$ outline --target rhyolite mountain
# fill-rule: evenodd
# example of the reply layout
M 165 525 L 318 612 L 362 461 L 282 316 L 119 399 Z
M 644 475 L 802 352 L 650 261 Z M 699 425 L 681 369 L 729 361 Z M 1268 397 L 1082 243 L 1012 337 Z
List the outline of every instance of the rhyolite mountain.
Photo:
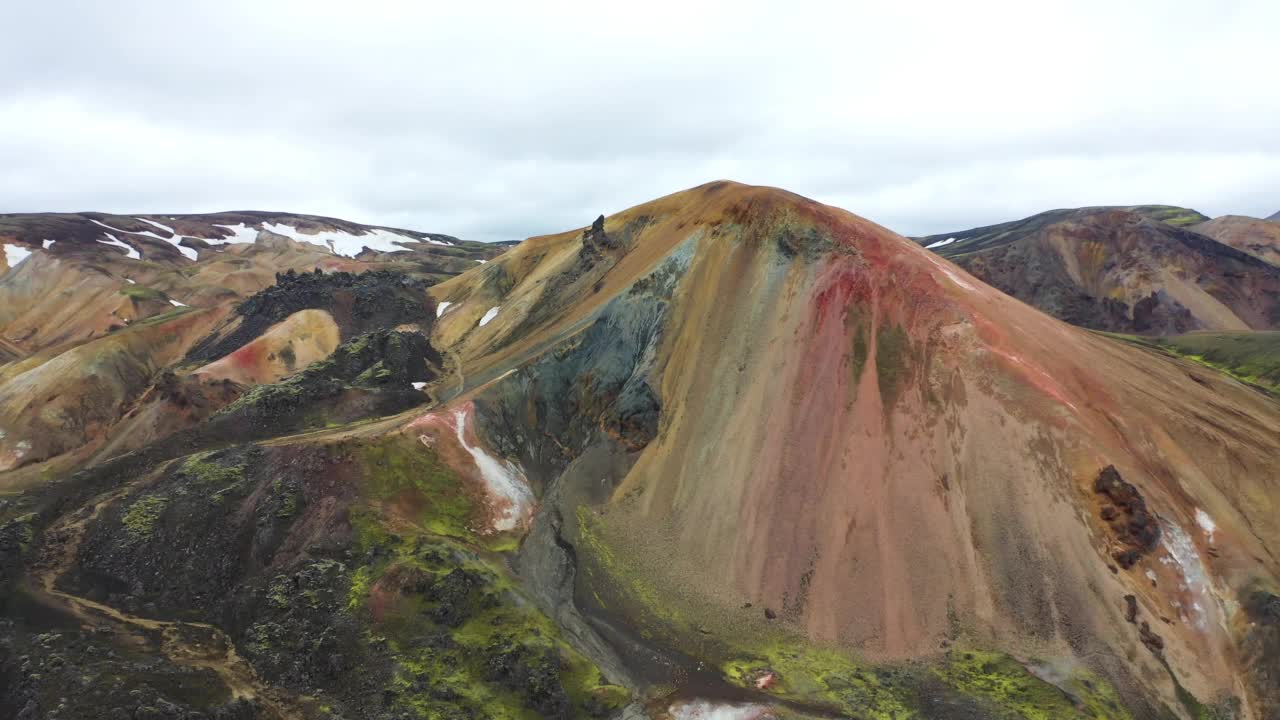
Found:
M 1280 268 L 1253 251 L 1252 240 L 1218 241 L 1203 232 L 1222 225 L 1194 211 L 1168 206 L 1136 206 L 1128 207 L 1097 207 L 1050 211 L 1008 223 L 918 238 L 918 242 L 961 266 L 985 282 L 1062 320 L 1093 329 L 1149 335 L 1175 334 L 1199 330 L 1224 331 L 1268 330 L 1280 328 Z
M 1280 402 L 1207 366 L 1069 325 L 1001 292 L 929 250 L 855 215 L 776 189 L 719 181 L 661 198 L 557 235 L 534 237 L 442 283 L 385 267 L 356 272 L 286 272 L 255 293 L 132 323 L 49 356 L 38 353 L 0 365 L 0 397 L 22 398 L 26 425 L 5 434 L 31 446 L 1 474 L 0 705 L 17 717 L 420 718 L 1139 718 L 1273 718 L 1280 712 L 1280 484 Z M 145 390 L 37 454 L 36 440 L 90 415 L 48 388 L 58 376 L 92 388 L 80 366 L 118 362 Z M 156 349 L 135 367 L 95 343 Z
M 1280 222 L 1269 220 L 1262 220 L 1245 216 L 1228 215 L 1219 217 L 1190 227 L 1194 231 L 1213 238 L 1222 243 L 1255 256 L 1273 265 L 1280 265 Z
M 361 225 L 331 218 L 263 212 L 241 212 L 206 215 L 122 216 L 99 213 L 0 215 L 0 241 L 14 266 L 0 272 L 0 359 L 14 361 L 0 367 L 0 472 L 72 453 L 61 460 L 73 464 L 93 453 L 121 451 L 196 422 L 248 387 L 284 377 L 333 352 L 340 342 L 380 325 L 404 304 L 422 305 L 421 289 L 493 258 L 507 248 L 438 234 Z M 169 407 L 154 384 L 169 365 L 199 358 L 208 362 L 162 386 L 185 396 L 199 385 L 206 400 L 178 408 Z M 203 351 L 187 358 L 195 343 L 216 330 L 253 341 L 228 360 Z M 278 282 L 299 271 L 332 273 L 325 282 Z M 250 297 L 270 287 L 266 300 Z
M 277 272 L 314 269 L 359 271 L 393 265 L 431 283 L 455 275 L 498 254 L 509 245 L 464 241 L 445 235 L 357 224 L 333 218 L 266 212 L 235 212 L 198 215 L 113 215 L 101 213 L 0 215 L 0 275 L 12 269 L 0 286 L 0 338 L 9 351 L 34 352 L 68 342 L 83 342 L 116 327 L 172 309 L 176 303 L 204 308 L 243 298 L 271 284 Z

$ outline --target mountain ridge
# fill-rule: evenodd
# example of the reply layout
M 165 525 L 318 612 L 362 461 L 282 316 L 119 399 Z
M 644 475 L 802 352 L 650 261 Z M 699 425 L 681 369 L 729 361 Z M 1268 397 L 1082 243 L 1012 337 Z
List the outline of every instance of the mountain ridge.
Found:
M 535 237 L 441 282 L 361 264 L 362 273 L 283 271 L 249 299 L 175 310 L 74 346 L 85 356 L 187 323 L 179 342 L 149 352 L 157 377 L 134 383 L 127 418 L 107 430 L 97 457 L 59 456 L 0 473 L 0 486 L 15 491 L 0 508 L 0 580 L 29 594 L 0 596 L 13 620 L 0 634 L 36 671 L 33 678 L 0 655 L 0 693 L 47 708 L 76 677 L 73 718 L 135 703 L 244 717 L 497 715 L 510 718 L 889 717 L 946 720 L 1010 717 L 1196 720 L 1216 714 L 1261 720 L 1280 708 L 1280 694 L 1266 671 L 1280 656 L 1280 627 L 1268 610 L 1280 599 L 1276 478 L 1280 473 L 1280 403 L 1208 367 L 1067 324 L 1005 294 L 928 249 L 854 214 L 783 190 L 716 181 L 647 202 L 562 233 Z M 49 393 L 26 391 L 24 375 L 85 365 L 48 349 L 0 368 L 0 389 L 27 403 L 21 418 L 40 416 Z M 103 650 L 117 636 L 146 649 L 148 686 L 115 690 L 124 665 Z M 163 621 L 167 640 L 148 646 L 141 630 Z M 33 599 L 69 617 L 52 621 L 30 607 Z M 315 252 L 279 240 L 285 258 Z M 103 631 L 85 632 L 97 606 Z M 4 448 L 32 439 L 14 430 Z
M 1043 213 L 1019 220 L 965 231 L 916 238 L 917 242 L 952 260 L 1002 290 L 1073 324 L 1108 331 L 1158 335 L 1200 330 L 1232 331 L 1276 328 L 1280 321 L 1280 274 L 1266 260 L 1196 231 L 1212 222 L 1198 213 L 1165 206 L 1140 206 L 1136 208 L 1087 208 Z

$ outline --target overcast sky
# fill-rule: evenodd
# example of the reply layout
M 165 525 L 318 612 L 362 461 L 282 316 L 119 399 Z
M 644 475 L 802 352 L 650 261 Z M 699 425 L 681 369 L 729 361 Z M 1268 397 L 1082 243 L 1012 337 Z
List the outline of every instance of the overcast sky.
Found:
M 1267 215 L 1280 209 L 1280 3 L 1275 0 L 860 2 L 533 2 L 176 2 L 13 0 L 0 8 L 0 212 L 50 211 L 193 212 L 239 209 L 289 210 L 491 240 L 561 231 L 654 197 L 717 178 L 780 186 L 843 207 L 905 234 L 933 233 L 1011 219 L 1054 207 L 1167 202 L 1209 213 Z

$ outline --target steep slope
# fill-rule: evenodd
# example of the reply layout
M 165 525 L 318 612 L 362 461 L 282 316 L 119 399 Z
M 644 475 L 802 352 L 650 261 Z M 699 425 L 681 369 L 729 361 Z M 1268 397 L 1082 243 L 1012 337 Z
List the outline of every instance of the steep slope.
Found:
M 1271 215 L 1264 219 L 1271 221 L 1280 221 L 1280 211 L 1279 211 Z
M 1270 669 L 1280 660 L 1280 403 L 1205 366 L 1067 325 L 993 289 L 946 260 L 869 221 L 781 190 L 718 181 L 635 207 L 566 233 L 528 239 L 490 262 L 422 291 L 411 323 L 390 302 L 347 302 L 365 291 L 401 296 L 413 284 L 308 273 L 283 277 L 194 344 L 176 375 L 223 361 L 264 338 L 279 357 L 288 325 L 338 325 L 342 345 L 281 381 L 257 386 L 194 425 L 123 454 L 99 456 L 6 498 L 0 509 L 0 705 L 76 718 L 111 712 L 246 718 L 673 718 L 841 717 L 939 720 L 1096 718 L 1267 719 L 1280 712 L 1280 689 Z M 373 307 L 376 330 L 351 337 L 356 307 Z M 165 381 L 148 392 L 175 406 L 187 397 Z
M 1275 266 L 1186 228 L 1205 222 L 1206 218 L 1192 211 L 1156 206 L 1128 208 L 1089 208 L 1052 211 L 1011 223 L 920 238 L 916 241 L 953 261 L 991 285 L 1060 319 L 1090 328 L 1144 334 L 1171 334 L 1195 330 L 1231 330 L 1270 329 L 1280 326 L 1280 273 Z
M 1264 220 L 1243 216 L 1228 215 L 1191 226 L 1189 229 L 1212 238 L 1220 242 L 1259 258 L 1273 265 L 1280 265 L 1280 222 Z
M 1276 503 L 1280 412 L 1275 402 L 1208 371 L 1074 329 L 1013 300 L 888 231 L 846 213 L 776 190 L 715 183 L 628 210 L 581 232 L 531 239 L 494 263 L 431 290 L 445 308 L 435 339 L 460 357 L 465 386 L 489 385 L 469 396 L 488 441 L 519 463 L 535 485 L 550 489 L 525 551 L 529 569 L 554 565 L 540 533 L 569 537 L 584 568 L 574 593 L 585 611 L 627 621 L 747 685 L 777 673 L 781 696 L 841 704 L 814 674 L 821 661 L 799 661 L 809 643 L 845 649 L 863 662 L 961 662 L 944 647 L 999 649 L 1052 676 L 1052 668 L 1087 669 L 1114 682 L 1137 717 L 1192 713 L 1193 700 L 1243 704 L 1247 716 L 1262 717 L 1277 697 L 1238 647 L 1270 647 L 1269 630 L 1248 629 L 1251 592 L 1275 592 Z M 845 700 L 915 707 L 925 689 L 862 688 Z
M 144 393 L 160 370 L 180 360 L 194 342 L 206 334 L 225 315 L 225 309 L 187 310 L 170 308 L 173 312 L 64 351 L 44 353 L 0 367 L 0 472 L 72 451 L 87 451 L 101 443 L 105 432 L 135 400 Z

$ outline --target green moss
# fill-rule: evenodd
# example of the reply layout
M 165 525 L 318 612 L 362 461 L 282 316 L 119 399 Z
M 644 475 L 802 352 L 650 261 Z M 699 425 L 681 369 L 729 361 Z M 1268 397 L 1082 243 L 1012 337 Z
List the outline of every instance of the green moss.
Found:
M 966 695 L 987 701 L 1002 717 L 1017 720 L 1058 720 L 1064 718 L 1094 718 L 1098 720 L 1129 720 L 1130 716 L 1109 684 L 1084 670 L 1075 670 L 1064 683 L 1065 690 L 1039 679 L 1016 660 L 1001 653 L 973 650 L 957 650 L 950 653 L 945 662 L 935 669 L 935 673 L 947 684 Z
M 167 498 L 150 494 L 137 500 L 123 513 L 121 520 L 131 541 L 141 541 L 151 535 L 160 518 L 162 513 L 168 502 Z
M 280 507 L 275 514 L 276 518 L 285 519 L 293 517 L 298 510 L 299 500 L 298 494 L 294 493 L 290 493 L 285 498 Z
M 189 480 L 205 485 L 224 487 L 238 483 L 245 478 L 245 465 L 223 465 L 216 461 L 212 452 L 206 452 L 194 455 L 188 458 L 179 469 L 179 473 Z
M 385 366 L 381 361 L 371 366 L 361 373 L 354 379 L 353 384 L 361 386 L 371 386 L 380 384 L 387 381 L 394 376 L 393 371 Z
M 792 701 L 867 720 L 902 720 L 915 717 L 913 685 L 909 669 L 861 664 L 839 651 L 815 647 L 798 638 L 795 642 L 781 642 L 763 649 L 753 656 L 733 658 L 721 664 L 722 671 L 729 683 L 752 690 L 757 680 L 771 672 L 776 681 L 767 693 Z
M 11 519 L 0 526 L 0 541 L 8 539 L 16 542 L 18 547 L 22 552 L 28 549 L 34 538 L 34 532 L 33 523 L 36 517 L 35 512 L 29 512 Z
M 139 301 L 161 301 L 165 299 L 165 295 L 159 291 L 146 286 L 133 284 L 127 284 L 118 290 L 120 294 L 131 299 Z
M 273 481 L 272 486 L 276 495 L 283 495 L 280 505 L 274 514 L 275 517 L 281 519 L 288 519 L 294 516 L 297 512 L 301 501 L 300 493 L 287 488 L 283 480 L 278 478 Z
M 547 702 L 568 702 L 573 716 L 606 716 L 631 700 L 627 690 L 607 682 L 596 667 L 563 641 L 555 624 L 521 597 L 499 561 L 454 540 L 437 537 L 392 542 L 389 557 L 358 569 L 352 581 L 349 609 L 357 611 L 373 592 L 379 596 L 380 619 L 374 632 L 386 642 L 399 668 L 393 683 L 398 705 L 419 717 L 443 717 L 460 710 L 489 717 L 531 720 L 544 716 L 540 709 Z M 381 581 L 389 586 L 375 591 Z
M 1213 369 L 1244 383 L 1257 387 L 1274 395 L 1280 395 L 1280 331 L 1264 332 L 1218 333 L 1200 333 L 1154 338 L 1105 332 L 1099 334 L 1132 344 L 1163 352 Z
M 290 581 L 287 576 L 281 575 L 274 578 L 268 589 L 267 598 L 270 603 L 278 609 L 287 609 L 291 604 L 291 600 L 289 595 L 290 587 Z
M 1204 222 L 1210 218 L 1192 209 L 1169 206 L 1138 206 L 1133 208 L 1146 216 L 1172 226 L 1179 227 L 1184 227 Z
M 362 605 L 368 595 L 369 589 L 374 573 L 373 567 L 365 566 L 357 569 L 352 575 L 347 604 L 349 610 L 356 610 Z
M 1161 346 L 1194 361 L 1213 367 L 1243 382 L 1262 387 L 1274 393 L 1280 393 L 1280 332 L 1254 332 L 1248 333 L 1200 333 L 1162 338 L 1158 341 Z
M 471 530 L 478 518 L 478 509 L 475 499 L 467 493 L 462 481 L 438 456 L 435 451 L 414 440 L 396 436 L 370 444 L 353 446 L 362 469 L 363 484 L 360 493 L 368 499 L 396 505 L 418 529 L 432 534 L 476 541 L 482 540 Z
M 906 332 L 899 324 L 879 328 L 876 339 L 876 365 L 882 402 L 886 408 L 893 405 L 899 387 L 906 376 L 910 359 L 910 342 Z
M 194 310 L 192 307 L 173 307 L 173 308 L 157 315 L 152 316 L 132 324 L 130 328 L 135 328 L 162 324 L 181 315 L 185 314 Z
M 678 604 L 667 601 L 652 582 L 623 556 L 615 555 L 604 536 L 604 528 L 588 506 L 580 505 L 576 510 L 577 528 L 577 540 L 575 546 L 581 554 L 582 570 L 597 580 L 591 585 L 601 589 L 608 588 L 618 605 L 628 610 L 643 636 L 650 639 L 661 633 L 673 638 L 697 633 L 696 624 L 688 619 Z
M 255 407 L 283 407 L 295 404 L 302 398 L 304 388 L 297 376 L 278 383 L 257 385 L 218 412 L 217 415 L 225 415 Z
M 859 324 L 854 329 L 851 344 L 851 353 L 850 357 L 852 378 L 852 384 L 856 387 L 861 377 L 862 371 L 865 366 L 869 350 L 868 344 L 867 333 L 863 326 Z
M 528 720 L 545 716 L 548 705 L 568 703 L 570 715 L 604 717 L 630 701 L 629 692 L 606 681 L 597 667 L 562 640 L 557 626 L 521 595 L 498 553 L 515 547 L 511 534 L 492 536 L 474 532 L 480 509 L 460 478 L 432 450 L 411 438 L 395 436 L 343 446 L 359 474 L 361 499 L 347 511 L 357 551 L 369 560 L 352 573 L 345 609 L 369 622 L 370 637 L 387 645 L 398 667 L 390 688 L 400 709 L 420 718 L 475 716 Z M 365 608 L 377 605 L 377 616 Z

